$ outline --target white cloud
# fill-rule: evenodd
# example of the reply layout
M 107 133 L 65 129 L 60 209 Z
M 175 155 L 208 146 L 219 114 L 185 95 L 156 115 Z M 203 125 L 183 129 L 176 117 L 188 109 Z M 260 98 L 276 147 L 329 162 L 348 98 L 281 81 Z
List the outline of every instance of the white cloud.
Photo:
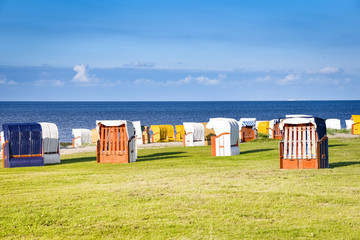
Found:
M 51 86 L 60 87 L 64 85 L 66 83 L 60 80 L 38 80 L 33 83 L 37 86 Z
M 152 85 L 156 85 L 160 84 L 152 80 L 143 78 L 139 78 L 141 79 L 136 79 L 136 80 L 132 82 L 135 84 L 141 84 Z
M 285 76 L 285 78 L 279 80 L 278 83 L 280 85 L 289 85 L 297 81 L 298 80 L 300 80 L 300 75 L 296 74 L 287 74 L 289 75 Z
M 155 67 L 155 63 L 147 62 L 148 63 L 144 62 L 137 61 L 130 63 L 122 65 L 125 67 L 137 68 L 146 67 L 148 68 Z
M 309 74 L 333 74 L 342 73 L 343 71 L 344 70 L 338 67 L 323 67 L 325 68 L 314 70 L 307 70 L 306 73 Z
M 7 80 L 7 78 L 5 77 L 0 77 L 0 85 L 17 85 L 18 83 L 12 80 Z
M 83 65 L 78 64 L 80 65 L 75 65 L 73 69 L 76 73 L 77 72 L 75 76 L 73 77 L 72 81 L 78 83 L 87 84 L 91 84 L 99 82 L 99 79 L 94 76 L 96 75 L 89 75 L 89 71 L 88 66 Z
M 205 85 L 216 85 L 220 83 L 221 81 L 227 77 L 225 74 L 220 74 L 219 73 L 218 78 L 210 79 L 210 78 L 203 75 L 202 75 L 198 77 L 193 77 L 190 75 L 189 75 L 186 77 L 177 81 L 168 81 L 167 80 L 166 85 L 180 85 L 192 83 L 192 82 Z

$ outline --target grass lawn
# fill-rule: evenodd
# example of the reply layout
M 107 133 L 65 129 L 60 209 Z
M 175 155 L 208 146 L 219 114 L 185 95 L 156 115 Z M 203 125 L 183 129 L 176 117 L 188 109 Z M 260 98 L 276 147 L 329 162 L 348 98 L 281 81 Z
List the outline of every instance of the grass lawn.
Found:
M 241 155 L 229 157 L 210 157 L 210 147 L 185 147 L 139 150 L 138 162 L 130 164 L 96 164 L 95 153 L 68 155 L 62 156 L 62 164 L 28 168 L 0 169 L 0 238 L 7 239 L 17 238 L 40 239 L 101 239 L 265 239 L 360 239 L 360 138 L 354 139 L 329 139 L 330 169 L 312 170 L 279 170 L 278 142 L 271 140 L 259 140 L 241 144 Z

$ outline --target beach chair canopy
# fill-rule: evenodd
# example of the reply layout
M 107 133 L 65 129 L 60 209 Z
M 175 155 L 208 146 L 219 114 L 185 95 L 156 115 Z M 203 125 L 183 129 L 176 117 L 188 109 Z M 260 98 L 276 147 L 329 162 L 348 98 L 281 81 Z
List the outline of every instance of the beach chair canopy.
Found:
M 124 124 L 125 124 L 127 136 L 129 140 L 130 139 L 134 136 L 135 136 L 135 129 L 133 124 L 131 121 L 123 120 L 100 120 L 96 121 L 96 128 L 99 133 L 100 125 L 103 125 L 108 127 L 115 126 L 120 126 Z
M 0 131 L 0 152 L 2 147 L 2 146 L 5 141 L 4 140 L 4 132 L 2 131 Z
M 51 153 L 58 153 L 59 141 L 59 136 L 58 129 L 57 125 L 53 123 L 42 122 L 38 123 L 41 125 L 42 131 L 43 144 L 44 144 L 43 148 L 44 150 L 44 154 Z
M 256 118 L 241 118 L 239 121 L 239 126 L 241 127 L 256 126 Z
M 275 124 L 279 123 L 281 119 L 272 119 L 271 121 L 270 119 L 269 125 L 269 129 L 273 129 Z
M 354 122 L 351 118 L 350 120 L 345 120 L 346 128 L 347 129 L 352 129 L 352 124 L 353 126 Z
M 352 115 L 352 119 L 355 124 L 358 123 L 360 123 L 360 115 Z
M 341 128 L 341 124 L 340 119 L 328 119 L 324 122 L 326 123 L 326 128 L 331 129 L 336 129 L 340 130 Z
M 286 115 L 286 118 L 281 120 L 279 128 L 283 131 L 284 125 L 295 125 L 306 124 L 310 124 L 314 125 L 316 130 L 318 134 L 318 139 L 320 139 L 325 136 L 326 136 L 326 125 L 324 120 L 320 118 L 311 116 L 312 115 Z
M 91 130 L 87 129 L 72 129 L 72 133 L 74 137 L 75 138 L 76 138 L 80 137 L 81 139 L 81 144 L 87 143 L 91 143 Z
M 228 118 L 210 118 L 210 119 L 206 127 L 209 129 L 214 129 L 216 135 L 218 136 L 225 133 L 230 133 L 231 138 L 230 141 L 231 145 L 236 145 L 238 141 L 239 137 L 239 126 L 238 122 L 234 119 Z M 254 120 L 254 124 L 255 126 L 255 122 Z
M 9 146 L 10 155 L 18 155 L 16 156 L 25 155 L 33 155 L 42 154 L 42 134 L 41 125 L 37 123 L 15 123 L 11 124 L 3 124 L 3 128 L 5 141 L 7 141 L 10 143 Z
M 201 123 L 189 122 L 185 122 L 184 121 L 183 126 L 184 124 L 185 134 L 193 133 L 193 141 L 203 141 L 205 136 L 205 129 L 203 124 Z

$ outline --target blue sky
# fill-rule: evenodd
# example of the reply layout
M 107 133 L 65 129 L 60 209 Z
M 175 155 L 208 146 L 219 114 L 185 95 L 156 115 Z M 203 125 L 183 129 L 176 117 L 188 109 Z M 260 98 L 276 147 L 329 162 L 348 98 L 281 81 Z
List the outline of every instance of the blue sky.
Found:
M 304 0 L 280 1 L 93 1 L 52 1 L 0 0 L 0 100 L 81 100 L 117 101 L 178 100 L 264 100 L 313 99 L 359 99 L 360 83 L 360 1 L 308 1 Z

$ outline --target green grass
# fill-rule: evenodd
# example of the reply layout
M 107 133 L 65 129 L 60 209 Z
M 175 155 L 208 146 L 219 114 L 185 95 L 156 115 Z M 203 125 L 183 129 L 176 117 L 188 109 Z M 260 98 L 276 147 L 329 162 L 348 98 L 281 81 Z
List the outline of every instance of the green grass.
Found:
M 351 129 L 339 129 L 341 130 L 335 129 L 327 129 L 327 134 L 329 135 L 333 135 L 337 133 L 342 133 L 349 134 L 351 133 Z
M 228 157 L 210 157 L 210 147 L 185 147 L 139 150 L 138 162 L 130 164 L 96 164 L 95 153 L 91 153 L 62 156 L 62 164 L 39 167 L 7 169 L 0 169 L 1 198 L 0 211 L 0 238 L 5 239 L 134 239 L 327 239 L 360 239 L 360 159 L 360 138 L 354 139 L 329 139 L 330 169 L 312 170 L 280 170 L 278 158 L 278 141 L 263 139 L 241 144 L 241 155 Z

